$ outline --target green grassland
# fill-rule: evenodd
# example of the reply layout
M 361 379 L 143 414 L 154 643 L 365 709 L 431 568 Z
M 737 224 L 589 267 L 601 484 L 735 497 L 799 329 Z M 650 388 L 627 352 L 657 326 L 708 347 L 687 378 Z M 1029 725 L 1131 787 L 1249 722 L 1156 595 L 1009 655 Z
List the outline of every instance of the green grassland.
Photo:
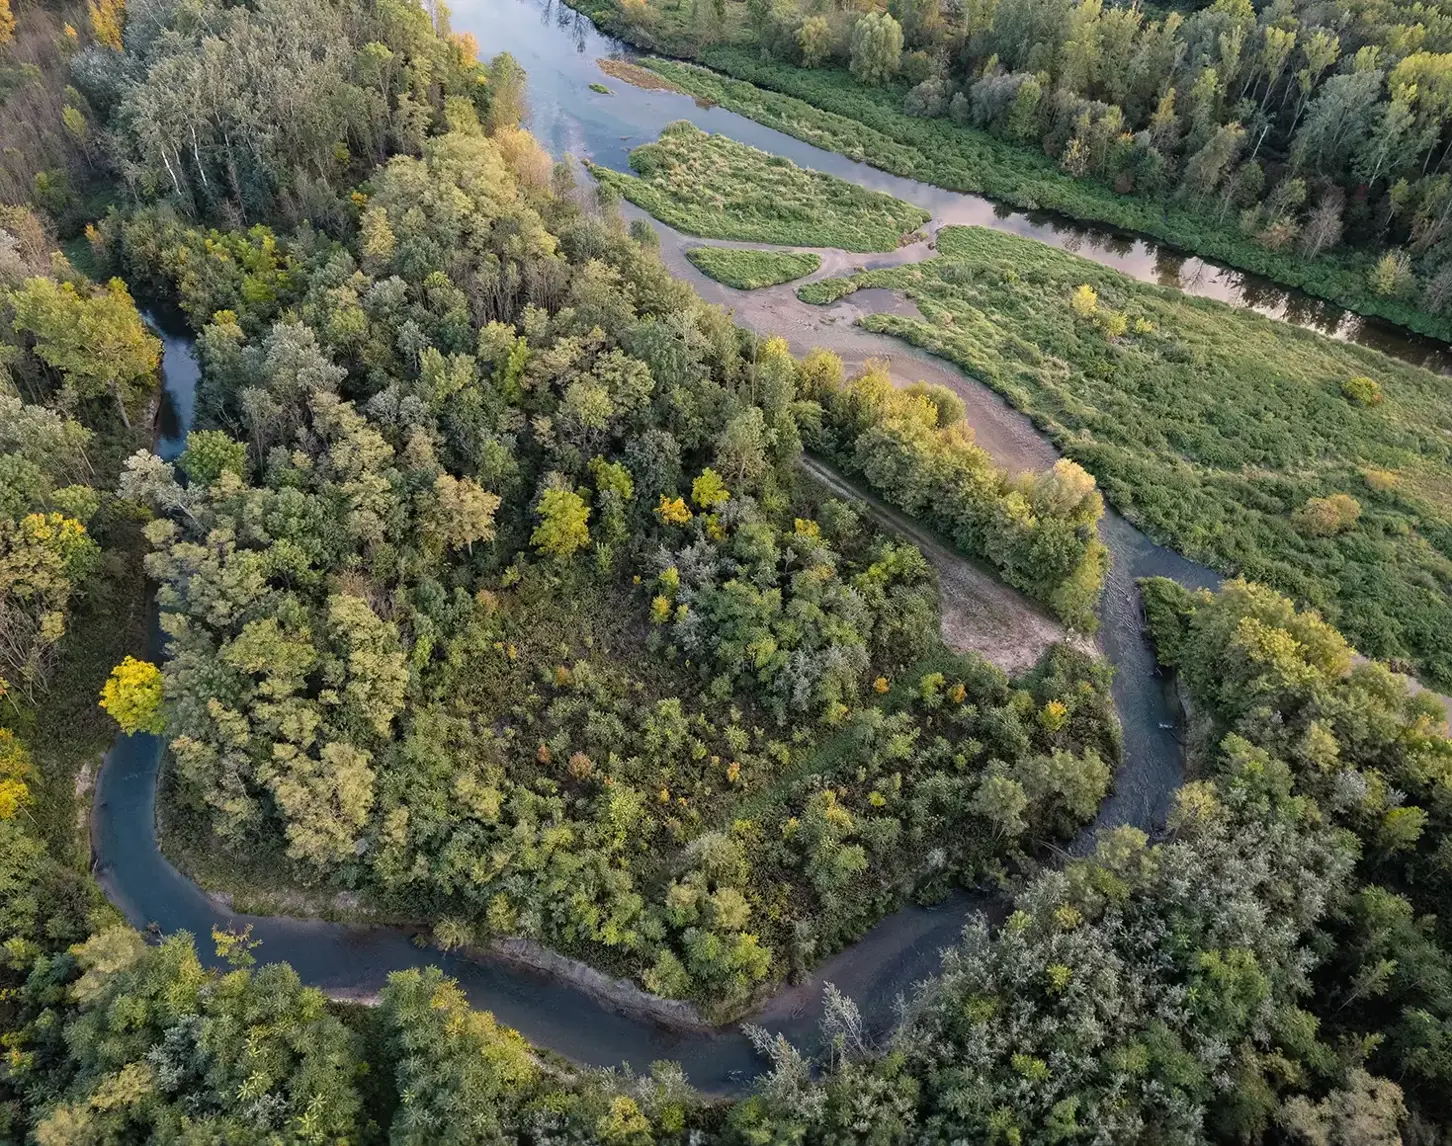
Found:
M 721 43 L 699 53 L 714 71 L 674 61 L 653 58 L 643 62 L 674 86 L 809 143 L 896 174 L 952 190 L 982 194 L 1023 209 L 1044 209 L 1145 234 L 1190 252 L 1266 276 L 1361 313 L 1380 316 L 1413 330 L 1442 338 L 1452 337 L 1452 321 L 1428 314 L 1408 301 L 1374 295 L 1367 287 L 1370 258 L 1361 254 L 1333 253 L 1309 261 L 1291 252 L 1275 252 L 1181 200 L 1121 195 L 1100 181 L 1072 178 L 1035 148 L 1015 145 L 949 120 L 911 117 L 901 110 L 906 89 L 898 83 L 868 89 L 841 68 L 806 69 L 762 58 L 758 50 Z
M 1368 655 L 1402 660 L 1442 688 L 1452 684 L 1452 400 L 1446 380 L 1423 369 L 1223 304 L 1148 285 L 1042 244 L 978 228 L 953 227 L 939 232 L 939 258 L 802 287 L 800 297 L 820 303 L 867 286 L 899 289 L 915 300 L 923 319 L 872 314 L 862 324 L 945 356 L 1001 392 L 1092 473 L 1113 503 L 1158 539 L 1223 571 L 1268 583 L 1319 608 Z M 1382 398 L 1365 406 L 1343 393 L 1342 385 L 1359 376 L 1376 381 Z M 1361 509 L 1353 521 L 1317 515 L 1339 493 L 1354 499 Z
M 820 256 L 815 253 L 732 249 L 719 247 L 698 247 L 686 250 L 686 257 L 696 268 L 714 280 L 738 289 L 751 290 L 782 284 L 816 271 L 821 265 Z
M 596 178 L 667 225 L 692 235 L 799 246 L 834 247 L 863 252 L 891 250 L 930 218 L 926 211 L 885 194 L 863 190 L 840 178 L 807 169 L 719 135 L 710 135 L 684 120 L 668 126 L 657 142 L 637 147 L 629 156 L 635 177 L 590 164 Z

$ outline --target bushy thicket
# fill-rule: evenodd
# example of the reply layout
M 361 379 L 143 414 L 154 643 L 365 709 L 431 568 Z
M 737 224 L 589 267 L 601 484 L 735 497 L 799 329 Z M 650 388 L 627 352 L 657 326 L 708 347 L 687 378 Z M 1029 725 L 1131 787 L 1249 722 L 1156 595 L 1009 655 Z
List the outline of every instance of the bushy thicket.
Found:
M 815 351 L 803 361 L 804 392 L 822 405 L 823 416 L 807 443 L 862 476 L 886 500 L 944 533 L 964 552 L 991 562 L 1007 582 L 1051 606 L 1066 624 L 1089 633 L 1097 627 L 1096 609 L 1110 558 L 1096 531 L 1104 507 L 1093 478 L 1072 461 L 1062 460 L 1046 473 L 1009 477 L 972 439 L 960 400 L 945 388 L 921 386 L 903 391 L 895 389 L 885 368 L 875 363 L 850 381 L 844 380 L 842 362 L 829 352 Z
M 144 440 L 124 419 L 155 408 L 157 346 L 120 283 L 97 289 L 54 252 L 38 219 L 24 208 L 0 208 L 0 1032 L 7 1058 L 0 1070 L 0 1139 L 20 1141 L 25 1132 L 18 1078 L 35 1069 L 41 1090 L 52 1085 L 44 1052 L 36 1059 L 22 998 L 37 962 L 85 939 L 105 908 L 84 868 L 89 856 L 78 810 L 89 774 L 115 729 L 95 701 L 110 666 L 140 643 L 146 619 L 134 511 L 111 492 L 123 456 Z M 37 982 L 35 995 L 60 995 L 54 984 Z
M 245 935 L 218 933 L 214 938 L 232 966 L 223 972 L 205 970 L 185 932 L 148 947 L 134 931 L 120 926 L 104 929 L 69 951 L 41 957 L 6 1006 L 17 1017 L 3 1087 L 36 1112 L 30 1140 L 41 1144 L 164 1141 L 422 1143 L 680 1143 L 710 1115 L 673 1067 L 632 1079 L 588 1071 L 562 1076 L 545 1068 L 520 1036 L 470 1009 L 460 990 L 435 968 L 394 973 L 372 1009 L 335 1007 L 284 963 L 255 967 Z M 15 1121 L 0 1126 L 20 1140 L 26 1124 Z

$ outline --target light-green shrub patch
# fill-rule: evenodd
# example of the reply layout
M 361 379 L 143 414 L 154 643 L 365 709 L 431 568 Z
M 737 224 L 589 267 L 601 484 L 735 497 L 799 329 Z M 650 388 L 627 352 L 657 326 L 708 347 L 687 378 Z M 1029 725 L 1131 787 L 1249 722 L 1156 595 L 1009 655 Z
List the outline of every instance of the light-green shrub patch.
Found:
M 816 271 L 821 265 L 820 255 L 810 252 L 787 252 L 737 249 L 717 247 L 698 247 L 686 250 L 686 257 L 694 266 L 709 277 L 726 285 L 740 289 L 757 289 L 785 283 Z
M 888 195 L 862 189 L 837 177 L 814 171 L 719 135 L 708 134 L 687 121 L 677 121 L 662 131 L 659 140 L 631 151 L 632 176 L 592 164 L 588 167 L 596 178 L 674 229 L 697 236 L 865 251 L 890 251 L 929 219 L 929 212 Z

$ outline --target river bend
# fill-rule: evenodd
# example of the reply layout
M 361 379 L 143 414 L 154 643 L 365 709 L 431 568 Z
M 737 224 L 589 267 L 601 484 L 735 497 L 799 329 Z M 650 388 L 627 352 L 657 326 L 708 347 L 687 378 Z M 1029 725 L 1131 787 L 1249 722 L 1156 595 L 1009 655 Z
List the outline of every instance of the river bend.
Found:
M 235 914 L 176 870 L 159 851 L 154 808 L 163 746 L 157 736 L 119 736 L 97 781 L 91 830 L 96 876 L 108 897 L 135 926 L 191 931 L 205 955 L 211 929 L 250 926 L 264 959 L 288 961 L 305 982 L 341 997 L 368 998 L 398 969 L 436 964 L 458 980 L 471 1003 L 517 1029 L 533 1043 L 593 1067 L 627 1064 L 641 1072 L 659 1058 L 678 1061 L 696 1086 L 713 1093 L 739 1092 L 762 1066 L 741 1031 L 681 1032 L 612 1008 L 570 983 L 489 958 L 461 957 L 415 946 L 410 929 Z M 569 8 L 536 0 L 463 0 L 453 14 L 456 29 L 472 31 L 488 51 L 510 50 L 529 72 L 532 128 L 547 148 L 624 169 L 628 149 L 652 138 L 670 121 L 689 117 L 702 127 L 925 206 L 937 225 L 971 222 L 1041 239 L 1144 278 L 1245 305 L 1442 368 L 1447 348 L 1369 320 L 1355 320 L 1304 297 L 1119 235 L 1004 210 L 985 200 L 906 181 L 809 145 L 719 108 L 702 108 L 674 92 L 647 92 L 611 81 L 611 96 L 589 92 L 587 84 L 602 79 L 594 60 L 620 50 Z M 1101 611 L 1100 646 L 1115 670 L 1113 694 L 1124 729 L 1125 757 L 1112 793 L 1072 849 L 1087 850 L 1098 827 L 1126 824 L 1152 829 L 1162 822 L 1181 779 L 1181 751 L 1173 729 L 1176 712 L 1143 634 L 1135 578 L 1160 574 L 1199 588 L 1218 584 L 1216 573 L 1160 547 L 1111 509 L 1100 528 L 1113 560 Z M 783 333 L 798 354 L 819 345 L 834 349 L 851 367 L 871 357 L 888 358 L 897 381 L 940 381 L 963 396 L 978 441 L 1009 469 L 1044 468 L 1059 456 L 1050 442 L 996 393 L 939 359 L 851 325 L 857 314 L 851 297 L 828 309 L 799 303 L 789 287 L 747 294 L 708 280 L 684 259 L 684 247 L 701 243 L 658 225 L 666 264 L 708 299 L 733 307 L 739 322 L 761 333 Z M 937 969 L 940 951 L 957 940 L 966 913 L 987 903 L 959 892 L 935 908 L 909 906 L 886 918 L 852 946 L 823 963 L 808 982 L 782 989 L 752 1020 L 804 1046 L 815 1043 L 824 981 L 834 983 L 857 1001 L 870 1027 L 883 1031 L 895 1020 L 897 998 Z M 163 321 L 165 403 L 157 445 L 164 457 L 179 454 L 191 423 L 197 369 L 188 338 Z M 837 265 L 828 252 L 821 275 Z

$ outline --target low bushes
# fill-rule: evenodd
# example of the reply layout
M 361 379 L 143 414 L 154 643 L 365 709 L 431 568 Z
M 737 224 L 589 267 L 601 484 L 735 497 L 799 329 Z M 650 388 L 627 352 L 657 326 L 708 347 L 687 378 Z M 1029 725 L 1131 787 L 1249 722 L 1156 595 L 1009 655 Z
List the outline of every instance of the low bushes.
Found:
M 698 247 L 686 250 L 686 256 L 691 263 L 710 278 L 737 289 L 757 289 L 781 284 L 814 272 L 821 266 L 820 256 L 815 253 L 732 249 L 719 247 Z
M 861 252 L 894 250 L 904 235 L 913 232 L 930 218 L 927 212 L 888 195 L 861 189 L 842 179 L 800 167 L 786 160 L 718 135 L 709 135 L 685 120 L 663 129 L 659 141 L 636 148 L 629 157 L 635 177 L 590 164 L 590 172 L 600 181 L 668 225 L 690 235 L 801 246 L 834 247 Z

